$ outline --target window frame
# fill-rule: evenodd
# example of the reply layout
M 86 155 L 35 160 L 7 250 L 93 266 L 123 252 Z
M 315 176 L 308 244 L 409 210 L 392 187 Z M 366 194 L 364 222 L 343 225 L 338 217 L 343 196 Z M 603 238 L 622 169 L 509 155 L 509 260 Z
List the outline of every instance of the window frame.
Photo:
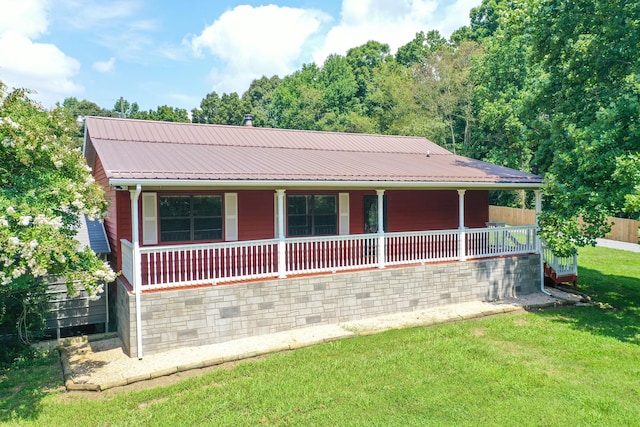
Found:
M 337 194 L 286 194 L 286 235 L 293 238 L 298 237 L 331 236 L 339 234 L 339 202 Z M 320 197 L 331 197 L 333 200 L 333 213 L 327 213 L 317 212 L 315 200 Z M 291 232 L 292 224 L 291 217 L 306 217 L 305 226 L 311 233 L 300 234 Z M 318 217 L 333 218 L 333 232 L 331 233 L 317 233 L 316 230 L 323 225 L 316 225 Z M 305 213 L 291 213 L 290 197 L 305 197 Z M 299 225 L 299 228 L 304 227 Z
M 157 215 L 158 225 L 158 244 L 181 244 L 197 242 L 215 242 L 224 241 L 225 225 L 225 205 L 224 194 L 198 193 L 158 193 L 157 197 L 158 199 Z M 168 231 L 163 231 L 163 221 L 169 219 L 189 219 L 189 240 L 166 240 L 164 237 Z M 162 212 L 162 199 L 176 197 L 189 198 L 189 215 L 178 216 L 174 217 L 163 217 Z M 197 197 L 218 198 L 220 209 L 216 215 L 195 215 L 194 206 Z M 194 239 L 198 231 L 195 227 L 197 219 L 213 219 L 219 227 L 203 230 L 209 230 L 215 233 L 213 238 L 205 239 Z

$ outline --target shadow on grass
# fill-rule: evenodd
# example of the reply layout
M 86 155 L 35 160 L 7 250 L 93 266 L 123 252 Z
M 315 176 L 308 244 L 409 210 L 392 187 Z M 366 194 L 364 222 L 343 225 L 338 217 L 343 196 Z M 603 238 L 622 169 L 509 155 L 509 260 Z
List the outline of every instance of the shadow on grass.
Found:
M 32 360 L 19 361 L 7 368 L 0 369 L 0 423 L 10 424 L 18 420 L 35 420 L 42 411 L 42 399 L 49 394 L 59 389 L 63 386 L 59 355 L 57 351 L 39 354 Z
M 579 290 L 589 295 L 594 303 L 594 306 L 580 306 L 563 309 L 560 314 L 557 310 L 543 311 L 539 315 L 549 317 L 552 321 L 565 323 L 577 329 L 613 338 L 628 343 L 640 344 L 640 277 L 631 277 L 608 274 L 589 268 L 580 267 L 579 272 L 580 283 Z

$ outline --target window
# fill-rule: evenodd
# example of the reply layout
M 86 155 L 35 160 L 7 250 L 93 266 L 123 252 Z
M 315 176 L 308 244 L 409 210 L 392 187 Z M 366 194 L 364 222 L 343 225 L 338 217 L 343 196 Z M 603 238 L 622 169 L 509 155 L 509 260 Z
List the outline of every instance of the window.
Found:
M 337 234 L 337 197 L 334 195 L 287 195 L 287 210 L 288 236 L 294 236 L 327 235 Z
M 198 195 L 173 195 L 159 197 L 160 239 L 163 242 L 175 242 L 209 240 L 222 240 L 222 196 Z

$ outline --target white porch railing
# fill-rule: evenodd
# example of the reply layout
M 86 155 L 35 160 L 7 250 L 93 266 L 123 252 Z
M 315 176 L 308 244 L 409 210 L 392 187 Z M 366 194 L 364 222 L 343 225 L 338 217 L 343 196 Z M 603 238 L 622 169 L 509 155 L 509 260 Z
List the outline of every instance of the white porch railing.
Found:
M 264 278 L 277 276 L 277 240 L 263 240 L 259 241 L 251 241 L 187 245 L 173 245 L 146 247 L 140 249 L 143 286 L 147 289 L 221 282 Z
M 423 231 L 384 234 L 384 257 L 378 257 L 380 234 L 368 234 L 284 239 L 284 263 L 279 263 L 278 246 L 278 239 L 205 244 L 150 246 L 140 248 L 140 275 L 143 289 L 153 289 L 266 278 L 290 275 L 340 271 L 408 264 L 518 255 L 535 252 L 535 226 L 519 226 L 476 229 Z M 122 240 L 121 248 L 123 276 L 135 287 L 134 247 L 128 240 Z M 459 239 L 463 231 L 466 239 L 464 248 L 460 248 Z M 284 273 L 279 270 L 279 265 L 284 266 Z
M 524 253 L 536 252 L 535 241 L 535 226 L 515 226 L 513 227 L 493 227 L 481 229 L 466 229 L 467 238 L 466 247 L 468 257 L 477 258 L 483 258 L 497 256 L 503 256 Z
M 460 258 L 460 254 L 458 248 L 458 238 L 459 230 L 454 232 L 450 231 L 427 231 L 395 233 L 385 233 L 386 259 L 386 265 L 396 265 L 416 263 L 444 261 L 454 260 Z
M 578 268 L 577 255 L 573 255 L 568 257 L 559 257 L 553 254 L 552 250 L 543 243 L 542 245 L 543 259 L 546 264 L 552 269 L 558 277 L 567 276 L 577 276 L 578 272 Z
M 298 238 L 286 239 L 286 267 L 287 273 L 303 274 L 345 270 L 362 268 L 375 267 L 377 262 L 376 250 L 378 236 L 373 234 L 362 234 L 363 235 L 328 236 L 309 238 Z

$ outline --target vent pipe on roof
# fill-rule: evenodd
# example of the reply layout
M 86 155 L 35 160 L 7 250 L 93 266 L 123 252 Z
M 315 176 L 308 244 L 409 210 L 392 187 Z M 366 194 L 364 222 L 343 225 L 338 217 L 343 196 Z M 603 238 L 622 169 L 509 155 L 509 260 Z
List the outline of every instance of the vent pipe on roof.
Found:
M 253 126 L 252 122 L 253 118 L 251 114 L 245 114 L 244 119 L 244 126 L 247 127 L 251 127 Z

